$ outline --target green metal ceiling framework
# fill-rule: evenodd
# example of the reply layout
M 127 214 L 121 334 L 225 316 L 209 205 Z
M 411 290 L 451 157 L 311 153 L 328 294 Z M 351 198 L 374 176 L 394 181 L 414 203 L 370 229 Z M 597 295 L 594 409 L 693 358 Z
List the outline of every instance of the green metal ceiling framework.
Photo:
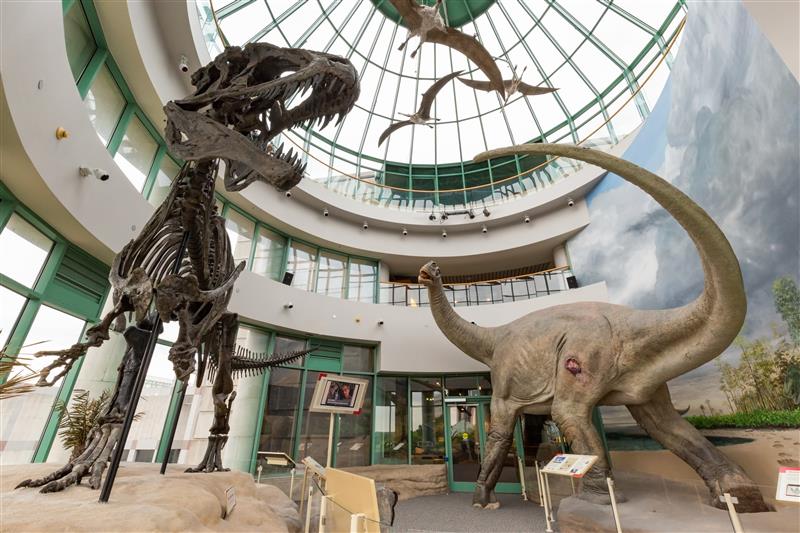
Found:
M 499 137 L 512 142 L 580 142 L 590 146 L 613 145 L 647 117 L 658 91 L 647 97 L 641 86 L 658 68 L 668 71 L 673 56 L 667 48 L 680 31 L 685 7 L 684 0 L 663 0 L 657 25 L 631 13 L 639 7 L 635 2 L 626 9 L 619 0 L 593 0 L 596 19 L 586 16 L 589 0 L 577 3 L 564 0 L 522 0 L 498 2 L 491 0 L 446 0 L 442 8 L 447 23 L 471 34 L 505 57 L 522 59 L 542 85 L 555 86 L 566 78 L 580 84 L 587 98 L 569 98 L 564 89 L 552 94 L 552 100 L 514 95 L 504 107 L 499 97 L 493 102 L 460 84 L 452 84 L 451 106 L 436 127 L 449 132 L 442 138 L 426 144 L 425 158 L 414 138 L 426 134 L 412 127 L 406 160 L 390 157 L 399 149 L 386 143 L 382 153 L 373 149 L 375 128 L 391 121 L 398 111 L 411 112 L 397 103 L 413 91 L 413 109 L 417 106 L 419 94 L 436 78 L 458 68 L 453 51 L 435 44 L 424 45 L 414 60 L 396 51 L 392 44 L 406 35 L 406 29 L 397 23 L 399 16 L 388 0 L 268 0 L 213 0 L 213 19 L 223 44 L 266 41 L 285 46 L 310 48 L 344 55 L 355 62 L 363 81 L 370 80 L 351 115 L 362 117 L 359 122 L 349 116 L 333 131 L 295 128 L 282 138 L 304 150 L 308 160 L 310 177 L 345 195 L 370 203 L 425 211 L 451 205 L 484 205 L 518 197 L 554 183 L 579 165 L 563 160 L 543 166 L 540 159 L 517 157 L 477 164 L 469 162 L 475 151 L 465 147 L 468 135 L 486 149 L 509 143 L 494 140 Z M 621 53 L 610 41 L 608 28 L 612 17 L 620 33 L 628 31 L 647 36 L 634 52 Z M 614 75 L 600 84 L 587 66 L 585 50 L 601 54 Z M 535 37 L 551 42 L 550 57 L 534 53 Z M 514 124 L 522 113 L 535 128 L 524 131 Z M 614 114 L 635 112 L 636 120 L 623 125 Z M 540 108 L 562 115 L 560 121 L 542 119 Z M 466 77 L 483 76 L 471 62 Z M 560 38 L 568 25 L 573 39 Z M 197 0 L 201 13 L 208 0 Z M 598 27 L 605 30 L 605 39 L 599 35 Z

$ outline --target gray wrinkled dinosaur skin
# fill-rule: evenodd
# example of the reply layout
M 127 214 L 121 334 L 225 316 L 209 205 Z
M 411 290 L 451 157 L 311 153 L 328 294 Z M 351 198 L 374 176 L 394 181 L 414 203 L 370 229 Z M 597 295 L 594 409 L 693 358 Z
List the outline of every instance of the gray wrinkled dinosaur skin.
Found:
M 491 368 L 493 389 L 491 404 L 492 419 L 485 458 L 477 481 L 473 504 L 480 507 L 497 507 L 492 494 L 513 437 L 515 418 L 522 413 L 551 414 L 574 453 L 598 455 L 599 460 L 582 482 L 581 496 L 593 502 L 608 503 L 605 478 L 610 474 L 601 439 L 590 419 L 595 405 L 626 406 L 640 426 L 654 439 L 688 463 L 702 478 L 710 490 L 710 505 L 725 508 L 718 498 L 725 491 L 738 498 L 737 511 L 756 512 L 771 510 L 753 481 L 676 412 L 672 404 L 666 382 L 704 364 L 721 354 L 740 332 L 746 313 L 746 300 L 739 263 L 724 234 L 703 209 L 662 178 L 631 163 L 599 151 L 562 144 L 529 144 L 489 151 L 476 156 L 475 161 L 518 154 L 534 154 L 564 156 L 602 167 L 644 190 L 673 216 L 695 242 L 706 278 L 701 296 L 686 306 L 662 310 L 641 310 L 600 302 L 566 304 L 536 311 L 500 327 L 480 327 L 459 317 L 444 296 L 440 270 L 432 261 L 421 268 L 418 281 L 428 287 L 433 318 L 446 337 L 466 354 Z
M 152 305 L 162 322 L 179 321 L 179 333 L 168 354 L 177 378 L 185 383 L 197 368 L 197 386 L 201 385 L 207 365 L 212 383 L 214 418 L 204 459 L 186 472 L 224 471 L 220 454 L 228 439 L 230 412 L 235 395 L 233 377 L 240 373 L 255 373 L 299 358 L 310 350 L 275 356 L 256 354 L 236 345 L 239 316 L 226 310 L 236 281 L 246 263 L 235 264 L 224 220 L 216 211 L 215 188 L 221 160 L 225 165 L 224 184 L 228 191 L 239 191 L 257 180 L 286 191 L 301 181 L 305 167 L 298 154 L 272 146 L 271 141 L 286 128 L 319 121 L 324 128 L 336 115 L 347 115 L 361 91 L 356 71 L 348 60 L 328 54 L 276 46 L 266 43 L 252 43 L 242 47 L 230 47 L 192 75 L 195 94 L 164 106 L 167 119 L 165 138 L 172 154 L 186 160 L 168 195 L 138 235 L 116 255 L 110 271 L 114 308 L 86 333 L 87 340 L 64 350 L 40 352 L 37 356 L 58 356 L 41 371 L 38 386 L 49 386 L 65 375 L 90 347 L 99 347 L 109 338 L 112 323 L 118 332 L 126 329 L 126 313 L 132 312 L 135 326 L 127 331 L 149 332 L 156 320 L 147 315 Z M 83 454 L 44 478 L 24 480 L 18 487 L 42 487 L 41 492 L 58 492 L 90 475 L 89 486 L 97 489 L 110 455 L 119 442 L 122 426 L 144 348 L 126 335 L 129 347 L 120 366 L 113 401 L 105 409 Z M 296 95 L 302 96 L 310 89 L 310 93 L 290 110 L 287 103 Z

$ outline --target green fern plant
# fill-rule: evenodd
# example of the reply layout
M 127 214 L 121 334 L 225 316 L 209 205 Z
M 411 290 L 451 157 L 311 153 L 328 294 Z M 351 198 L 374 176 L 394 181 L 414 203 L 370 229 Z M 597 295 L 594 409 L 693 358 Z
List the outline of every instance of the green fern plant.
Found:
M 6 380 L 0 384 L 0 400 L 12 398 L 31 391 L 35 389 L 35 380 L 38 379 L 38 373 L 31 370 L 27 363 L 27 359 L 22 357 L 11 358 L 0 352 L 0 376 L 7 376 Z M 17 372 L 12 375 L 11 372 L 20 370 L 25 368 L 26 372 Z
M 88 389 L 75 394 L 69 407 L 62 401 L 57 402 L 55 409 L 60 414 L 59 429 L 59 436 L 65 449 L 72 450 L 70 461 L 82 454 L 87 444 L 89 434 L 101 415 L 110 395 L 110 390 L 104 390 L 99 397 L 91 399 Z

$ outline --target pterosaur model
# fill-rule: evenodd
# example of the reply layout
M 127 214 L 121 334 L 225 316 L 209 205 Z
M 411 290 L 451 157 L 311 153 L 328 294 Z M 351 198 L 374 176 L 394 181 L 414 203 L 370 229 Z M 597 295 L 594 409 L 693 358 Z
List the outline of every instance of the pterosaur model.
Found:
M 473 62 L 487 77 L 491 89 L 499 92 L 501 96 L 505 96 L 505 89 L 500 71 L 492 56 L 476 38 L 446 25 L 439 12 L 442 0 L 438 0 L 434 7 L 422 6 L 414 0 L 389 0 L 402 17 L 405 24 L 409 28 L 407 37 L 398 50 L 403 50 L 410 39 L 415 36 L 419 36 L 420 42 L 410 57 L 414 57 L 424 41 L 441 44 L 460 52 Z
M 222 470 L 221 452 L 228 438 L 231 405 L 235 396 L 233 377 L 239 373 L 252 373 L 296 359 L 307 351 L 275 356 L 252 353 L 236 345 L 238 316 L 226 309 L 237 279 L 246 263 L 235 264 L 223 218 L 216 213 L 215 190 L 221 159 L 225 162 L 224 184 L 228 191 L 238 191 L 257 180 L 287 191 L 302 179 L 305 166 L 295 153 L 269 148 L 273 139 L 288 127 L 319 120 L 326 124 L 337 114 L 345 115 L 353 106 L 360 92 L 356 70 L 348 60 L 328 54 L 274 46 L 267 43 L 253 43 L 242 47 L 228 47 L 213 62 L 193 73 L 194 95 L 165 105 L 167 120 L 165 138 L 172 154 L 186 161 L 167 197 L 138 235 L 116 255 L 110 271 L 114 308 L 86 333 L 87 340 L 64 350 L 40 353 L 59 357 L 41 372 L 39 386 L 50 386 L 65 374 L 92 347 L 98 347 L 110 338 L 110 326 L 123 333 L 128 346 L 120 364 L 114 396 L 90 434 L 85 452 L 45 478 L 23 481 L 19 487 L 43 486 L 42 492 L 59 491 L 90 476 L 89 486 L 97 489 L 113 449 L 123 445 L 123 422 L 136 392 L 137 376 L 162 322 L 178 321 L 179 333 L 168 354 L 177 378 L 186 384 L 196 367 L 198 387 L 208 366 L 213 384 L 214 419 L 204 459 L 191 472 Z M 288 110 L 286 103 L 296 94 L 310 88 L 312 92 L 302 103 Z M 126 328 L 129 312 L 133 323 Z
M 434 320 L 444 335 L 467 355 L 489 366 L 492 374 L 491 426 L 472 504 L 481 507 L 497 507 L 492 494 L 513 439 L 516 416 L 521 413 L 550 414 L 575 453 L 596 455 L 600 458 L 583 480 L 582 497 L 608 504 L 605 481 L 610 472 L 600 436 L 591 421 L 592 409 L 598 405 L 624 405 L 652 438 L 684 460 L 703 479 L 710 492 L 710 505 L 725 508 L 718 498 L 725 492 L 737 497 L 736 509 L 744 513 L 770 510 L 759 489 L 745 472 L 712 444 L 674 409 L 666 382 L 718 357 L 738 335 L 746 315 L 746 301 L 740 265 L 725 235 L 706 212 L 682 192 L 652 172 L 603 152 L 564 144 L 527 144 L 480 153 L 474 161 L 520 154 L 554 155 L 580 160 L 612 172 L 648 193 L 685 229 L 697 248 L 705 275 L 704 289 L 698 298 L 683 307 L 659 310 L 642 310 L 600 302 L 571 303 L 538 310 L 499 327 L 481 327 L 458 316 L 444 294 L 440 268 L 432 261 L 421 268 L 418 281 L 428 287 L 430 305 Z
M 534 86 L 522 82 L 522 74 L 517 78 L 515 70 L 512 79 L 503 81 L 504 87 L 506 91 L 506 100 L 517 92 L 525 96 L 532 96 L 546 94 L 554 92 L 558 90 L 557 88 Z M 489 81 L 474 80 L 462 77 L 457 79 L 464 84 L 474 89 L 489 92 L 495 89 Z M 526 66 L 522 73 L 523 75 L 527 68 Z
M 389 126 L 380 136 L 378 145 L 380 146 L 393 132 L 405 126 L 415 124 L 427 124 L 430 120 L 438 121 L 438 118 L 432 118 L 430 114 L 433 103 L 438 92 L 449 82 L 454 78 L 460 75 L 464 71 L 456 71 L 438 80 L 428 88 L 422 96 L 422 101 L 419 108 L 416 113 L 409 115 L 401 113 L 401 115 L 409 117 L 409 119 L 397 122 Z

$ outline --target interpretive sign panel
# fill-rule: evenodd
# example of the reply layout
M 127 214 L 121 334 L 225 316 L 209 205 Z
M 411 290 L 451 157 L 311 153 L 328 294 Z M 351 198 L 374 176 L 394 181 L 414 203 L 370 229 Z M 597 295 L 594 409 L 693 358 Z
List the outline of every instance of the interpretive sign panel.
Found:
M 324 412 L 346 414 L 358 414 L 362 407 L 367 392 L 368 380 L 349 376 L 320 374 L 309 410 L 313 412 Z
M 599 458 L 593 455 L 563 454 L 558 454 L 542 469 L 542 473 L 566 476 L 577 478 L 583 477 Z
M 800 502 L 800 468 L 780 467 L 776 494 L 776 500 L 787 501 Z

